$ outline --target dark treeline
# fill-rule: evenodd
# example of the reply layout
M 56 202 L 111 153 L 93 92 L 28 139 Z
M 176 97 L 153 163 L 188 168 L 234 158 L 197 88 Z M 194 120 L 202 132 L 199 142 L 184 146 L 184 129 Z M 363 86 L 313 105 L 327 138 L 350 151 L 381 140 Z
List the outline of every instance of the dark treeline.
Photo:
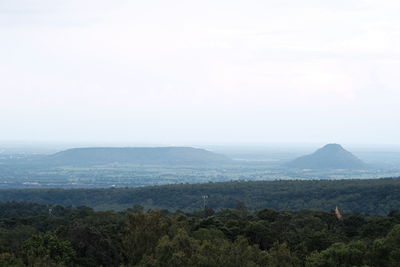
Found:
M 183 184 L 134 188 L 84 189 L 39 189 L 17 190 L 0 190 L 0 202 L 21 201 L 48 204 L 57 204 L 65 206 L 79 206 L 83 205 L 91 207 L 97 210 L 122 210 L 135 204 L 140 204 L 146 208 L 191 211 L 199 209 L 203 206 L 202 195 L 208 195 L 208 206 L 216 210 L 223 208 L 233 208 L 239 203 L 243 203 L 251 210 L 257 210 L 267 208 L 281 210 L 285 209 L 296 210 L 306 209 L 325 210 L 338 206 L 345 212 L 355 212 L 367 214 L 384 215 L 400 207 L 400 178 L 389 178 L 385 179 L 351 180 L 330 180 L 264 181 L 242 182 L 230 182 L 199 184 Z
M 0 266 L 211 266 L 253 266 L 287 267 L 292 266 L 324 267 L 343 266 L 399 266 L 400 258 L 400 212 L 392 212 L 386 216 L 372 216 L 356 214 L 344 214 L 342 219 L 338 219 L 333 212 L 311 211 L 279 211 L 268 209 L 253 212 L 249 212 L 243 204 L 238 205 L 236 209 L 225 209 L 215 213 L 211 208 L 191 213 L 159 211 L 143 211 L 143 207 L 135 206 L 122 212 L 106 211 L 96 211 L 87 207 L 68 207 L 27 203 L 10 202 L 0 204 Z

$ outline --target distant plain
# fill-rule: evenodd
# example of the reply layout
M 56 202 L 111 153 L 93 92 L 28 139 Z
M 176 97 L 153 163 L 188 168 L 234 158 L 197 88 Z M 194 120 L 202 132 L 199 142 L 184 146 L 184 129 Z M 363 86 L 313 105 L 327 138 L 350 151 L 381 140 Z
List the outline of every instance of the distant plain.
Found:
M 199 147 L 227 156 L 235 160 L 230 163 L 205 164 L 201 165 L 139 164 L 116 163 L 90 166 L 74 166 L 61 164 L 54 166 L 43 164 L 37 164 L 37 160 L 48 155 L 67 148 L 66 146 L 34 146 L 21 148 L 17 146 L 3 145 L 0 149 L 0 189 L 21 188 L 98 188 L 121 187 L 137 187 L 155 185 L 189 183 L 201 183 L 231 181 L 288 180 L 295 179 L 363 179 L 389 177 L 400 177 L 400 148 L 390 146 L 372 147 L 348 146 L 347 148 L 362 160 L 368 164 L 369 168 L 361 170 L 327 170 L 291 169 L 284 166 L 285 163 L 299 156 L 313 152 L 319 146 L 315 145 L 286 145 L 222 146 L 204 145 Z

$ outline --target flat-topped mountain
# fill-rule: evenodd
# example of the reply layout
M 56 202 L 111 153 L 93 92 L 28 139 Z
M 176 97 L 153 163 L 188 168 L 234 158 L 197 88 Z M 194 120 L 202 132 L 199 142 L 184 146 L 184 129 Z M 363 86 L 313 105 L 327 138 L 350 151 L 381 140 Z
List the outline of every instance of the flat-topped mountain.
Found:
M 51 163 L 70 165 L 97 165 L 113 163 L 151 164 L 176 164 L 174 165 L 206 164 L 227 162 L 231 161 L 228 157 L 205 150 L 189 147 L 92 147 L 88 148 L 76 148 L 65 150 L 49 156 L 47 160 Z
M 366 168 L 366 164 L 359 159 L 351 153 L 338 144 L 328 144 L 323 147 L 319 149 L 312 154 L 303 156 L 296 159 L 292 161 L 287 164 L 288 167 L 306 169 L 361 169 Z

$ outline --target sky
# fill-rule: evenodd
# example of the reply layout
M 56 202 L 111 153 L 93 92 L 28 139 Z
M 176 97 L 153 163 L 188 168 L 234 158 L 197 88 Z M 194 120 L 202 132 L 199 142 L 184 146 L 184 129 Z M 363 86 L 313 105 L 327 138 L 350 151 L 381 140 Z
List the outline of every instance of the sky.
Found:
M 223 0 L 186 1 L 170 0 L 125 1 L 85 0 L 0 0 L 0 141 L 49 142 L 90 142 L 95 143 L 188 145 L 195 144 L 296 143 L 400 144 L 400 16 L 400 2 L 389 0 L 338 0 L 334 1 L 300 0 L 243 1 Z

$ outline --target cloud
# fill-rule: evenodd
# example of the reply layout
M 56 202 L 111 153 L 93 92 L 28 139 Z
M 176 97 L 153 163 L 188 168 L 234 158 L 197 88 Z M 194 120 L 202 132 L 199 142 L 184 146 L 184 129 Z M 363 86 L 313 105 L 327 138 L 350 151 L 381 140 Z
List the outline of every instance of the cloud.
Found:
M 146 141 L 146 137 L 165 140 L 163 131 L 167 131 L 170 141 L 189 140 L 224 140 L 224 136 L 231 135 L 232 140 L 256 139 L 260 141 L 289 141 L 294 138 L 305 142 L 310 132 L 322 141 L 336 134 L 342 136 L 348 131 L 348 140 L 358 140 L 356 136 L 363 135 L 367 142 L 379 142 L 380 137 L 398 143 L 391 133 L 400 133 L 394 122 L 400 110 L 393 103 L 400 98 L 396 70 L 399 66 L 400 21 L 395 11 L 399 4 L 393 0 L 380 2 L 360 0 L 327 2 L 323 1 L 250 1 L 245 4 L 241 1 L 205 1 L 200 2 L 176 1 L 93 1 L 9 1 L 0 3 L 0 58 L 1 96 L 0 101 L 1 121 L 6 129 L 0 135 L 0 139 L 18 138 L 25 139 L 32 138 L 31 132 L 39 131 L 42 139 L 91 138 L 96 135 L 99 140 L 118 138 Z M 380 126 L 381 136 L 367 133 L 375 127 L 367 124 Z M 18 123 L 24 130 L 10 130 Z

